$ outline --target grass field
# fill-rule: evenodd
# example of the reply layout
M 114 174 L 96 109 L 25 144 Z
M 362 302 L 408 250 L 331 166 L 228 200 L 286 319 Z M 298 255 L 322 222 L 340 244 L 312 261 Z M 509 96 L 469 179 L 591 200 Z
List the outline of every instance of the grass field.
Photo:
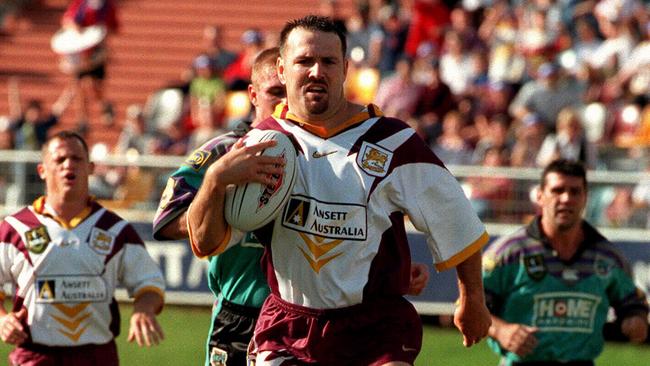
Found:
M 122 366 L 168 366 L 202 365 L 204 357 L 204 345 L 209 325 L 210 311 L 208 307 L 182 307 L 168 306 L 159 318 L 165 332 L 166 338 L 160 346 L 149 348 L 140 348 L 136 345 L 127 343 L 126 337 L 131 306 L 122 305 L 122 333 L 118 339 L 118 347 Z M 498 358 L 488 349 L 485 341 L 470 349 L 463 348 L 460 334 L 454 329 L 425 326 L 424 348 L 416 362 L 416 366 L 442 365 L 453 366 L 497 365 Z M 650 346 L 636 347 L 625 344 L 608 343 L 603 354 L 597 361 L 597 366 L 648 366 L 650 358 Z M 0 365 L 5 364 L 10 347 L 2 343 L 0 347 Z

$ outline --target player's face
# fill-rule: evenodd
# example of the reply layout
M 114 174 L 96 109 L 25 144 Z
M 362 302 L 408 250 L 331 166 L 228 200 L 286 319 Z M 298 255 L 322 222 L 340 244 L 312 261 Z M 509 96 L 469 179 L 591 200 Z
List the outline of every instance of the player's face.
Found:
M 286 85 L 288 102 L 291 112 L 306 121 L 315 122 L 326 120 L 333 117 L 344 104 L 343 84 L 346 76 L 347 63 L 343 57 L 340 40 L 336 34 L 317 31 L 312 31 L 301 28 L 295 28 L 288 36 L 283 53 L 278 63 L 279 78 Z
M 80 142 L 72 138 L 66 139 L 55 139 L 50 142 L 43 154 L 43 162 L 38 165 L 38 172 L 41 178 L 45 180 L 47 193 L 48 196 L 65 196 L 74 199 L 79 199 L 86 200 L 88 196 L 88 178 L 92 171 L 93 165 L 89 161 L 87 154 Z
M 542 218 L 546 224 L 559 231 L 564 231 L 574 227 L 581 223 L 582 213 L 587 201 L 587 194 L 583 179 L 579 177 L 568 176 L 553 172 L 546 175 L 544 188 L 539 191 L 537 196 L 537 200 L 542 210 Z
M 249 87 L 249 95 L 251 102 L 255 107 L 255 121 L 258 122 L 264 120 L 272 114 L 276 105 L 282 102 L 286 96 L 285 87 L 280 81 L 275 67 L 268 67 L 253 78 L 253 85 Z

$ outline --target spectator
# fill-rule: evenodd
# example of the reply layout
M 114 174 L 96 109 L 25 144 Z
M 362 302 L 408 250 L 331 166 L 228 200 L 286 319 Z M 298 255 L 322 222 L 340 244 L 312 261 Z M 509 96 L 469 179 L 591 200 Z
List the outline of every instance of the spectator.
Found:
M 237 54 L 229 50 L 223 45 L 223 30 L 221 26 L 215 25 L 209 25 L 204 28 L 203 35 L 204 49 L 203 53 L 209 57 L 213 66 L 215 69 L 217 74 L 221 75 L 227 68 L 231 64 L 237 59 Z
M 632 195 L 632 200 L 636 211 L 645 216 L 645 222 L 643 227 L 650 229 L 650 178 L 647 177 L 641 181 L 633 188 Z M 650 175 L 650 163 L 646 161 L 646 167 L 645 172 Z
M 509 120 L 507 116 L 502 114 L 498 114 L 490 118 L 485 129 L 485 133 L 479 140 L 474 149 L 472 157 L 472 164 L 480 164 L 484 163 L 488 150 L 497 148 L 503 156 L 504 161 L 508 161 L 511 154 L 511 147 L 508 140 Z
M 130 104 L 126 110 L 126 117 L 123 124 L 122 131 L 119 136 L 115 149 L 115 153 L 123 155 L 133 148 L 139 155 L 152 154 L 152 141 L 156 137 L 148 131 L 144 117 L 142 107 L 138 104 Z
M 440 58 L 440 77 L 450 88 L 454 95 L 461 96 L 469 93 L 472 81 L 476 75 L 473 74 L 473 61 L 469 53 L 465 49 L 460 34 L 454 31 L 449 31 L 445 34 L 442 52 Z
M 190 84 L 190 113 L 193 127 L 198 126 L 202 117 L 200 113 L 209 114 L 205 118 L 209 119 L 215 124 L 220 125 L 224 115 L 226 95 L 227 88 L 223 80 L 218 76 L 210 58 L 206 55 L 202 54 L 195 59 L 193 63 L 196 76 L 192 80 Z
M 381 8 L 378 15 L 381 27 L 381 42 L 379 59 L 377 67 L 382 78 L 391 74 L 395 69 L 397 63 L 404 51 L 408 27 L 400 18 L 396 10 L 391 6 L 387 5 Z
M 360 1 L 355 4 L 352 16 L 350 16 L 346 22 L 348 49 L 348 56 L 356 65 L 366 65 L 374 68 L 379 62 L 379 58 L 381 50 L 381 44 L 382 34 L 378 24 L 371 17 L 370 10 L 370 6 L 367 1 Z
M 532 113 L 525 116 L 520 124 L 515 127 L 515 142 L 512 149 L 512 154 L 510 160 L 512 166 L 517 167 L 537 167 L 537 157 L 544 141 L 547 131 L 544 124 L 536 114 Z
M 514 188 L 514 182 L 509 178 L 505 176 L 500 176 L 492 173 L 487 176 L 473 176 L 466 179 L 465 184 L 469 189 L 469 198 L 478 216 L 483 220 L 491 218 L 494 219 L 505 213 L 504 209 L 513 198 Z M 490 168 L 507 166 L 508 152 L 498 147 L 494 146 L 486 149 L 483 160 L 479 163 L 481 166 Z
M 576 26 L 576 38 L 572 47 L 575 52 L 578 66 L 587 66 L 589 61 L 592 60 L 596 51 L 600 46 L 602 42 L 594 25 L 589 21 L 587 17 L 581 17 L 576 20 L 575 28 Z
M 438 62 L 434 61 L 431 62 L 419 63 L 418 78 L 421 84 L 421 90 L 414 116 L 420 120 L 419 127 L 425 137 L 425 141 L 429 144 L 438 137 L 441 132 L 442 120 L 445 115 L 455 107 L 455 102 L 454 97 L 449 87 L 440 79 L 439 66 Z
M 581 123 L 574 109 L 568 107 L 561 110 L 557 118 L 557 132 L 547 135 L 541 147 L 537 157 L 537 166 L 542 167 L 548 165 L 551 161 L 559 159 L 566 159 L 578 161 L 589 167 L 594 167 L 596 162 L 596 152 L 594 146 L 587 140 Z
M 88 121 L 89 111 L 88 101 L 90 93 L 94 95 L 95 99 L 101 102 L 102 112 L 108 114 L 113 115 L 113 106 L 105 99 L 104 86 L 107 64 L 110 58 L 108 46 L 108 38 L 119 30 L 119 24 L 116 7 L 114 0 L 73 0 L 65 11 L 61 21 L 64 29 L 70 29 L 80 32 L 84 31 L 87 27 L 98 26 L 105 28 L 106 36 L 98 45 L 84 52 L 82 59 L 85 60 L 82 64 L 76 65 L 72 71 L 76 79 L 76 84 L 78 99 L 78 121 Z
M 447 165 L 469 165 L 471 161 L 472 152 L 471 148 L 460 133 L 465 124 L 465 122 L 458 111 L 452 110 L 445 115 L 442 122 L 442 133 L 435 141 L 431 147 L 434 153 Z
M 376 103 L 387 115 L 399 118 L 407 118 L 415 112 L 420 95 L 421 89 L 413 80 L 413 61 L 407 57 L 402 57 L 396 66 L 396 73 L 383 80 L 379 86 L 375 100 Z
M 235 61 L 226 68 L 223 76 L 228 86 L 228 90 L 246 90 L 247 86 L 250 82 L 252 66 L 255 58 L 264 48 L 264 35 L 257 29 L 248 29 L 241 35 L 241 41 L 243 45 L 243 49 L 239 53 Z
M 51 107 L 49 111 L 45 111 L 41 100 L 35 99 L 30 99 L 24 108 L 19 89 L 19 83 L 17 78 L 11 78 L 9 82 L 8 89 L 11 128 L 15 133 L 14 137 L 15 147 L 22 150 L 39 150 L 47 137 L 48 131 L 58 123 L 61 116 L 67 108 L 73 96 L 73 90 L 66 88 L 55 103 Z
M 450 11 L 443 1 L 439 0 L 414 0 L 412 4 L 412 14 L 405 47 L 406 54 L 414 58 L 417 54 L 418 48 L 425 44 L 432 46 L 438 54 L 442 46 L 443 33 L 450 21 Z
M 583 94 L 585 90 L 585 85 L 577 80 L 563 74 L 556 64 L 552 63 L 544 63 L 537 68 L 536 75 L 536 79 L 530 81 L 523 85 L 509 107 L 509 113 L 516 119 L 520 121 L 524 116 L 532 112 L 536 114 L 543 122 L 549 130 L 554 130 L 557 117 L 561 109 L 568 106 L 577 106 L 581 104 Z

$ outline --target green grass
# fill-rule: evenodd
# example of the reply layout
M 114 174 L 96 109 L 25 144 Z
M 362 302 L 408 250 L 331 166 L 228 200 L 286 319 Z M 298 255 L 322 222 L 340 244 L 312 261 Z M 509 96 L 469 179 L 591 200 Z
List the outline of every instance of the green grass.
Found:
M 127 343 L 126 338 L 131 307 L 127 305 L 122 305 L 122 333 L 117 341 L 122 366 L 187 365 L 202 365 L 204 358 L 204 346 L 209 326 L 210 312 L 209 307 L 184 307 L 168 306 L 158 318 L 165 332 L 166 338 L 160 346 L 148 348 L 140 348 L 135 344 Z M 485 341 L 469 349 L 462 347 L 462 338 L 455 329 L 425 326 L 423 350 L 416 362 L 416 366 L 444 365 L 449 366 L 468 366 L 497 365 L 498 359 L 489 349 Z M 623 365 L 628 366 L 646 366 L 650 357 L 650 346 L 637 347 L 626 344 L 608 343 L 603 354 L 597 361 L 597 366 Z M 0 365 L 4 364 L 11 347 L 5 344 L 0 344 Z

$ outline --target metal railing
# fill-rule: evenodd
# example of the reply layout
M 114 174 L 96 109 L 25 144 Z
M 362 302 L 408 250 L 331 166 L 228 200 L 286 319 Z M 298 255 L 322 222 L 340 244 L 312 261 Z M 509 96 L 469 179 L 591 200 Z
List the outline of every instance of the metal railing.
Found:
M 109 155 L 101 159 L 95 159 L 96 168 L 91 180 L 91 192 L 107 206 L 117 211 L 127 219 L 138 221 L 151 221 L 168 176 L 185 161 L 183 156 L 125 156 Z M 450 171 L 456 176 L 484 222 L 499 225 L 517 225 L 527 221 L 537 211 L 532 198 L 541 174 L 541 169 L 525 168 L 466 166 L 449 166 Z M 593 170 L 588 172 L 589 188 L 589 199 L 584 217 L 600 228 L 642 230 L 650 228 L 650 210 L 646 207 L 635 206 L 631 200 L 631 193 L 635 186 L 643 183 L 650 184 L 650 172 L 608 171 Z M 36 173 L 36 166 L 40 160 L 40 152 L 0 150 L 0 217 L 14 211 L 43 193 L 43 185 Z

